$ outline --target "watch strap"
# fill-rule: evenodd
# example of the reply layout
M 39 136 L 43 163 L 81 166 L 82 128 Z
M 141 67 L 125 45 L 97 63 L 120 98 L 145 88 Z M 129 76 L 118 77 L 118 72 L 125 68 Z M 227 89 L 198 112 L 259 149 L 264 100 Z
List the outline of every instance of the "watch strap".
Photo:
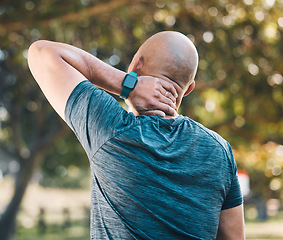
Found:
M 121 98 L 126 99 L 127 99 L 130 92 L 134 89 L 136 84 L 135 84 L 133 88 L 130 88 L 123 85 L 124 82 L 128 75 L 130 75 L 134 77 L 135 77 L 136 80 L 135 80 L 137 83 L 137 73 L 136 73 L 132 71 L 128 74 L 127 73 L 122 83 L 122 90 L 120 96 Z
M 121 98 L 126 99 L 128 98 L 128 96 L 132 89 L 125 87 L 123 87 L 121 92 L 120 95 Z

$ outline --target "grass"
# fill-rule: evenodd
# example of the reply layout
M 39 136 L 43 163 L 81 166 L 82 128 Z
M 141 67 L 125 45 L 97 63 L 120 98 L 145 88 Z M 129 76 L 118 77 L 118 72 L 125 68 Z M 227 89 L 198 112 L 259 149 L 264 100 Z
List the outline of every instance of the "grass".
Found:
M 251 240 L 270 240 L 283 240 L 283 211 L 282 211 L 275 215 L 275 216 L 271 217 L 266 221 L 251 221 L 247 220 L 246 223 L 246 239 Z
M 63 240 L 89 240 L 89 210 L 84 206 L 90 206 L 90 191 L 55 189 L 43 188 L 38 185 L 31 184 L 25 196 L 20 213 L 18 215 L 18 222 L 15 239 L 18 240 Z M 283 210 L 280 213 L 264 222 L 252 221 L 246 221 L 246 240 L 263 240 L 267 239 L 272 240 L 283 240 Z M 12 189 L 10 182 L 1 181 L 2 186 L 0 189 L 0 211 L 2 206 L 6 206 L 12 193 L 8 192 Z M 44 207 L 45 213 L 45 219 L 47 226 L 46 230 L 43 232 L 38 227 L 40 207 Z M 71 222 L 71 226 L 66 227 L 62 227 L 65 220 L 63 209 L 67 207 L 70 213 L 69 219 Z
M 60 225 L 56 224 L 50 225 L 49 224 L 45 231 L 40 231 L 38 227 L 29 228 L 25 228 L 21 226 L 17 228 L 16 237 L 15 239 L 20 240 L 39 240 L 37 239 L 44 240 L 88 240 L 90 239 L 89 234 L 89 227 L 83 225 L 79 223 L 72 223 L 72 225 L 66 228 L 64 228 Z
M 74 222 L 72 225 L 66 228 L 62 228 L 62 226 L 58 224 L 49 225 L 45 232 L 40 232 L 37 227 L 30 228 L 18 227 L 15 239 L 20 240 L 60 240 L 89 240 L 89 227 L 78 222 Z M 246 224 L 246 240 L 283 240 L 283 219 L 271 219 L 264 222 L 252 222 L 248 221 Z
M 272 220 L 267 220 L 269 221 L 261 222 L 247 222 L 246 225 L 246 239 L 251 240 L 259 240 L 270 239 L 283 240 L 283 220 L 276 220 L 278 221 Z

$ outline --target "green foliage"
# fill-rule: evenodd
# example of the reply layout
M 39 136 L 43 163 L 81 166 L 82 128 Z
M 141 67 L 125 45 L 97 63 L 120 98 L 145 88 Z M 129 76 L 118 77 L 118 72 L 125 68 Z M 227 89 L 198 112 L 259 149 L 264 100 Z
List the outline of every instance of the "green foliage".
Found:
M 88 224 L 83 224 L 79 221 L 71 221 L 71 226 L 66 229 L 62 229 L 63 223 L 52 224 L 46 222 L 47 228 L 44 234 L 39 231 L 38 227 L 26 228 L 20 226 L 17 231 L 16 238 L 18 240 L 38 240 L 36 239 L 48 240 L 52 239 L 57 240 L 78 240 L 89 239 L 89 228 Z M 268 221 L 264 222 L 252 221 L 246 221 L 246 225 L 245 229 L 246 233 L 246 240 L 253 239 L 278 239 L 282 239 L 283 234 L 282 233 L 281 227 L 283 223 L 283 212 L 280 212 L 277 217 L 271 217 Z M 22 219 L 21 222 L 25 220 Z
M 238 151 L 237 159 L 240 167 L 249 171 L 254 189 L 264 186 L 265 191 L 255 190 L 266 197 L 279 197 L 283 190 L 282 173 L 275 177 L 267 166 L 270 156 L 262 150 L 269 143 L 277 147 L 283 142 L 283 67 L 282 58 L 283 2 L 268 0 L 246 0 L 240 1 L 214 0 L 208 1 L 186 0 L 127 1 L 122 0 L 101 1 L 97 0 L 65 1 L 51 1 L 31 0 L 27 1 L 2 1 L 0 8 L 0 121 L 0 148 L 8 149 L 17 159 L 30 157 L 39 142 L 52 130 L 56 132 L 62 128 L 62 123 L 45 100 L 28 71 L 26 59 L 28 46 L 39 38 L 65 42 L 82 48 L 118 68 L 125 71 L 136 50 L 145 39 L 158 31 L 173 30 L 182 32 L 192 39 L 198 50 L 200 58 L 196 90 L 183 100 L 181 112 L 217 131 L 231 143 L 232 147 Z M 55 177 L 57 167 L 61 166 L 68 170 L 68 166 L 85 167 L 87 163 L 86 156 L 76 147 L 77 139 L 66 137 L 62 140 L 54 142 L 48 146 L 49 151 L 44 157 L 45 161 L 42 166 L 46 179 Z M 271 190 L 270 181 L 276 177 L 282 185 L 278 190 Z M 282 169 L 282 157 L 281 153 L 275 157 Z M 60 180 L 60 173 L 59 169 L 56 173 Z M 45 180 L 44 184 L 55 184 Z
M 58 187 L 67 188 L 89 188 L 90 185 L 89 180 L 90 175 L 89 172 L 89 163 L 87 159 L 86 155 L 82 148 L 77 142 L 78 141 L 74 135 L 75 134 L 70 133 L 64 138 L 59 139 L 56 143 L 54 147 L 50 148 L 45 155 L 45 160 L 41 167 L 43 176 L 41 176 L 39 182 L 42 186 L 58 188 Z

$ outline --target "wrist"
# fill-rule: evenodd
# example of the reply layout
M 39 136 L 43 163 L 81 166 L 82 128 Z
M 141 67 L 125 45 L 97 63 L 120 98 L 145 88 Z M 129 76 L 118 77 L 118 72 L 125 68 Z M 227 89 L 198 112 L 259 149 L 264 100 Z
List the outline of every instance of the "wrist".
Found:
M 129 95 L 135 88 L 138 81 L 137 75 L 138 74 L 132 71 L 128 74 L 127 73 L 123 80 L 121 86 L 122 84 L 122 90 L 120 94 L 120 97 L 124 99 L 127 99 Z

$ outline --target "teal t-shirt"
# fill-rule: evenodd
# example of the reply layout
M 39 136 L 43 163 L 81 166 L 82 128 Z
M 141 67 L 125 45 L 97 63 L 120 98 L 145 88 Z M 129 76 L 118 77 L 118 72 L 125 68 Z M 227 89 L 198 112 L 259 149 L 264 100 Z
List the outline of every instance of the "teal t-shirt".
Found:
M 181 115 L 174 119 L 165 119 L 154 116 L 136 116 L 124 110 L 114 98 L 104 91 L 94 86 L 88 81 L 83 81 L 73 90 L 66 105 L 65 116 L 67 122 L 74 132 L 85 150 L 90 161 L 92 186 L 91 201 L 91 239 L 151 239 L 155 240 L 200 239 L 216 239 L 221 210 L 235 207 L 243 203 L 237 173 L 237 169 L 230 146 L 221 136 L 187 117 Z

